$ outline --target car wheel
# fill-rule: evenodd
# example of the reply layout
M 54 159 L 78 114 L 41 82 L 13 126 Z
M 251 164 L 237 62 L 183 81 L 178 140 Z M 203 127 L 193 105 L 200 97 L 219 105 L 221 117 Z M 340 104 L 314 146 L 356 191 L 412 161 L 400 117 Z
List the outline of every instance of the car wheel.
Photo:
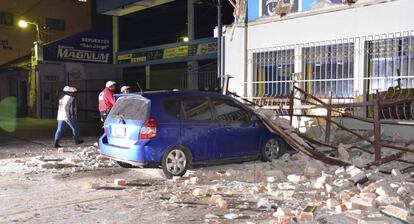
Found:
M 270 162 L 274 159 L 276 159 L 280 157 L 285 151 L 285 143 L 281 140 L 278 138 L 271 138 L 267 140 L 262 148 L 261 153 L 261 160 L 265 162 Z
M 177 147 L 173 147 L 166 151 L 162 159 L 162 166 L 163 172 L 166 178 L 171 178 L 174 176 L 183 176 L 186 172 L 190 164 L 190 155 L 187 150 L 182 147 L 176 146 Z
M 119 161 L 117 161 L 117 164 L 123 168 L 133 168 L 133 164 L 132 166 L 131 164 Z

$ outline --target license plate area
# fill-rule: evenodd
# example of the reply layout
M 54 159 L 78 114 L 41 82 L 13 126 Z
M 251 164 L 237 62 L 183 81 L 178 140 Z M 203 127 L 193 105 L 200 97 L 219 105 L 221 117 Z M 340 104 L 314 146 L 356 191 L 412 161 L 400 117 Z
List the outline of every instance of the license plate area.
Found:
M 115 126 L 113 135 L 117 137 L 126 137 L 126 128 L 124 127 L 116 127 Z

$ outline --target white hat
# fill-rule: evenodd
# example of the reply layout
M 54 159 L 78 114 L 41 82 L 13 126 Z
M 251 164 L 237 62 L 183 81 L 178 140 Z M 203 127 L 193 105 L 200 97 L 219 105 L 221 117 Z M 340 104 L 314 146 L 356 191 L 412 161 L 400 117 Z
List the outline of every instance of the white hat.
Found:
M 114 81 L 107 81 L 105 86 L 108 88 L 111 87 L 111 86 L 116 84 L 116 82 Z
M 77 89 L 74 87 L 68 87 L 70 88 L 66 91 L 69 92 L 73 92 L 71 93 L 77 92 Z
M 68 92 L 70 88 L 69 86 L 65 86 L 63 89 L 64 92 Z
M 129 86 L 122 86 L 120 90 L 122 92 L 124 92 L 126 90 L 132 88 Z

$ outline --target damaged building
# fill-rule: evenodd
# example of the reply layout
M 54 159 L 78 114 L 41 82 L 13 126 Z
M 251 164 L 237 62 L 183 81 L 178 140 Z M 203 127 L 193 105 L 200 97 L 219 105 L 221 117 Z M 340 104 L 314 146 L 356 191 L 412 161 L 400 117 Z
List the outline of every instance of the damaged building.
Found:
M 414 93 L 413 64 L 414 28 L 412 24 L 413 16 L 409 9 L 414 7 L 413 2 L 408 0 L 385 1 L 371 0 L 360 0 L 355 3 L 327 1 L 323 4 L 319 1 L 312 1 L 313 5 L 306 1 L 290 1 L 292 9 L 287 15 L 281 16 L 276 13 L 269 14 L 267 8 L 276 10 L 277 4 L 269 5 L 267 1 L 253 1 L 248 1 L 248 12 L 246 21 L 238 24 L 231 41 L 230 35 L 231 26 L 224 31 L 225 73 L 233 77 L 230 82 L 229 91 L 234 92 L 267 108 L 277 110 L 279 114 L 286 115 L 289 98 L 294 86 L 300 88 L 326 102 L 332 95 L 332 104 L 367 103 L 375 97 L 377 90 L 380 98 L 387 100 L 399 100 L 399 102 L 381 110 L 381 118 L 397 120 L 403 122 L 412 120 L 414 111 L 412 99 Z M 385 125 L 384 132 L 391 135 L 398 130 L 407 140 L 412 138 L 412 128 L 407 126 L 397 128 Z M 355 115 L 369 118 L 373 116 L 372 108 L 367 107 L 347 109 Z M 348 127 L 372 129 L 372 125 L 344 120 Z M 308 127 L 313 125 L 305 118 L 295 119 L 296 127 Z M 301 113 L 326 115 L 326 110 L 316 109 L 299 112 Z M 295 100 L 295 108 L 300 108 L 301 102 Z M 242 60 L 245 66 L 239 66 Z

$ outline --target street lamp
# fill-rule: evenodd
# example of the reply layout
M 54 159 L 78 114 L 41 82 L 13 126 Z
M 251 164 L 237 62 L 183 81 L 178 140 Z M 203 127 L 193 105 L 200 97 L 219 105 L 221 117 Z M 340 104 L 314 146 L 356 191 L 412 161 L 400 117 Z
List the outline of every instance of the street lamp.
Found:
M 40 32 L 38 24 L 36 22 L 32 22 L 23 20 L 21 20 L 18 22 L 18 26 L 22 28 L 27 28 L 29 24 L 30 25 L 34 25 L 36 28 L 37 35 L 36 38 L 37 43 L 39 44 L 41 43 L 40 36 Z
M 40 39 L 40 32 L 38 24 L 36 22 L 32 22 L 23 20 L 18 21 L 18 26 L 22 28 L 26 28 L 29 26 L 27 25 L 32 25 L 36 27 L 36 31 L 37 33 L 36 38 L 36 42 L 34 42 L 34 57 L 33 55 L 32 60 L 31 77 L 33 74 L 33 80 L 35 84 L 35 89 L 34 87 L 33 92 L 35 97 L 32 98 L 32 94 L 30 92 L 29 101 L 34 103 L 30 105 L 35 105 L 36 107 L 35 113 L 36 117 L 40 118 L 41 116 L 41 104 L 40 99 L 41 101 L 40 92 L 40 79 L 37 67 L 39 61 L 43 59 L 42 52 L 42 46 L 41 48 L 42 43 Z M 29 87 L 29 91 L 31 92 L 33 88 Z M 32 79 L 30 77 L 29 81 L 30 83 Z M 32 86 L 32 83 L 28 85 Z

